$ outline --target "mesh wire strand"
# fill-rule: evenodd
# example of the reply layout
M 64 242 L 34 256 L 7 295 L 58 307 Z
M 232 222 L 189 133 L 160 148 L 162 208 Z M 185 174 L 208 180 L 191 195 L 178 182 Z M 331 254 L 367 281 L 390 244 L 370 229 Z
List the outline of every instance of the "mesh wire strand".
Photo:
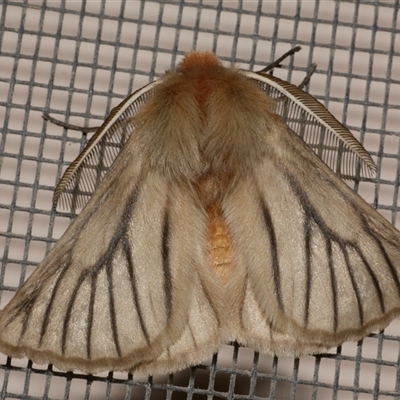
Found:
M 41 117 L 43 111 L 77 125 L 98 125 L 113 107 L 135 90 L 159 76 L 176 64 L 184 53 L 193 49 L 210 50 L 227 62 L 234 62 L 257 71 L 295 45 L 301 45 L 304 49 L 293 58 L 285 61 L 277 75 L 294 83 L 300 82 L 312 61 L 319 64 L 309 86 L 309 92 L 324 104 L 359 137 L 377 162 L 378 172 L 375 178 L 355 184 L 353 188 L 397 227 L 399 162 L 400 154 L 398 123 L 400 100 L 398 1 L 334 1 L 326 2 L 250 1 L 141 1 L 80 1 L 3 1 L 1 5 L 0 54 L 0 113 L 3 126 L 0 147 L 0 248 L 3 254 L 0 275 L 0 308 L 6 304 L 70 223 L 72 213 L 51 211 L 51 199 L 54 188 L 63 171 L 85 145 L 84 135 L 45 123 Z M 24 399 L 179 399 L 183 398 L 276 399 L 400 399 L 400 326 L 397 320 L 381 334 L 373 334 L 361 343 L 346 343 L 336 351 L 326 354 L 298 359 L 269 357 L 236 345 L 228 346 L 201 366 L 190 368 L 170 376 L 147 377 L 118 373 L 88 375 L 61 372 L 50 367 L 0 356 L 0 397 Z

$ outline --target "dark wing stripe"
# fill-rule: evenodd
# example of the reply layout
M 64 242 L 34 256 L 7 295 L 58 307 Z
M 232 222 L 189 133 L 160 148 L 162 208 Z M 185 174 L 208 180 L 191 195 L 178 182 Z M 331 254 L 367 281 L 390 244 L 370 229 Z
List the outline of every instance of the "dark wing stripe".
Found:
M 395 267 L 391 261 L 381 241 L 373 232 L 369 231 L 370 235 L 374 238 L 379 248 L 380 252 L 385 260 L 387 265 L 388 266 L 393 279 L 396 283 L 396 285 L 398 292 L 399 298 L 400 296 L 400 280 Z
M 150 345 L 150 338 L 145 323 L 142 309 L 140 303 L 138 295 L 137 283 L 135 275 L 131 249 L 130 250 L 129 242 L 125 236 L 123 243 L 123 248 L 125 256 L 127 260 L 127 267 L 129 275 L 131 286 L 131 291 L 133 300 L 137 313 L 139 319 L 139 323 L 143 334 L 145 338 L 147 345 Z
M 371 228 L 364 214 L 360 213 L 359 209 L 356 204 L 350 196 L 345 193 L 341 192 L 340 187 L 336 181 L 329 179 L 327 182 L 339 192 L 344 200 L 351 205 L 353 209 L 355 214 L 359 217 L 363 224 L 363 229 L 366 234 L 367 235 L 373 238 L 379 248 L 380 253 L 384 259 L 390 271 L 392 278 L 396 282 L 396 286 L 398 291 L 398 295 L 400 298 L 400 279 L 398 275 L 395 267 L 389 257 L 383 245 L 381 240 Z M 333 233 L 331 233 L 335 238 L 336 242 L 337 241 L 341 240 Z M 362 251 L 358 249 L 357 251 L 360 251 L 360 255 Z M 289 176 L 289 174 L 286 175 Z
M 242 287 L 243 289 L 243 300 L 239 302 L 238 306 L 240 309 L 239 308 L 240 322 L 240 329 L 245 330 L 246 330 L 246 324 L 244 323 L 245 313 L 245 308 L 244 310 L 245 303 L 245 299 L 247 291 L 246 289 L 249 284 L 250 284 L 251 288 L 254 293 L 254 289 L 251 280 L 250 283 L 249 283 L 248 274 L 247 272 L 243 281 Z M 259 303 L 257 302 L 256 301 L 259 309 L 261 307 Z
M 120 357 L 122 354 L 119 343 L 116 319 L 115 302 L 113 293 L 112 274 L 112 261 L 114 258 L 114 254 L 121 240 L 126 237 L 126 233 L 128 225 L 132 218 L 139 194 L 140 185 L 137 183 L 130 198 L 129 199 L 122 214 L 122 220 L 118 227 L 106 252 L 92 268 L 87 270 L 87 273 L 96 276 L 105 266 L 108 282 L 110 319 L 114 343 L 118 354 Z
M 164 282 L 165 302 L 165 306 L 168 318 L 169 319 L 172 313 L 172 291 L 173 289 L 171 272 L 170 267 L 170 235 L 169 218 L 168 209 L 166 208 L 164 216 L 164 219 L 162 231 L 162 241 L 161 245 L 163 266 Z M 167 206 L 168 208 L 168 201 Z
M 328 259 L 328 264 L 330 272 L 331 282 L 332 297 L 333 317 L 333 331 L 337 333 L 338 323 L 338 308 L 337 287 L 337 283 L 332 253 L 332 244 L 329 239 L 325 237 L 326 248 L 326 252 Z
M 91 290 L 89 303 L 88 314 L 88 320 L 86 336 L 87 354 L 88 359 L 90 360 L 91 358 L 91 346 L 92 330 L 93 324 L 94 310 L 95 298 L 97 283 L 97 275 L 92 276 L 91 285 Z
M 312 273 L 311 269 L 312 263 L 312 252 L 311 248 L 312 236 L 312 231 L 311 220 L 305 217 L 304 224 L 304 229 L 305 251 L 306 285 L 305 301 L 304 320 L 304 325 L 307 326 L 309 321 L 309 311 L 311 298 L 312 278 Z
M 100 273 L 104 267 L 111 263 L 118 244 L 123 236 L 125 236 L 129 221 L 130 221 L 138 198 L 140 185 L 138 183 L 134 189 L 132 195 L 127 204 L 123 213 L 122 223 L 118 225 L 118 227 L 107 249 L 95 264 L 90 268 L 86 268 L 81 274 L 76 284 L 68 305 L 63 324 L 62 347 L 62 354 L 65 354 L 65 349 L 69 323 L 71 317 L 72 311 L 76 296 L 80 287 L 83 283 L 87 276 L 91 276 L 92 278 Z M 53 289 L 52 300 L 54 299 L 59 288 L 59 282 L 61 282 L 61 278 L 59 277 L 56 287 Z M 48 304 L 48 312 L 52 308 L 53 300 Z M 64 273 L 71 266 L 70 262 L 63 272 Z M 43 326 L 45 325 L 45 321 L 43 321 Z
M 371 266 L 365 257 L 362 252 L 357 246 L 353 246 L 354 249 L 357 253 L 363 262 L 368 271 L 369 275 L 370 275 L 378 297 L 382 313 L 386 312 L 385 308 L 384 298 L 382 290 L 379 284 L 379 281 L 376 276 Z
M 36 301 L 40 294 L 40 289 L 35 288 L 33 292 L 26 298 L 21 301 L 14 310 L 9 316 L 5 326 L 8 326 L 18 315 L 22 315 L 22 328 L 21 332 L 20 339 L 22 339 L 26 331 L 28 323 L 30 320 L 30 315 L 32 311 L 34 305 Z
M 280 268 L 278 254 L 278 248 L 275 230 L 270 212 L 267 206 L 262 198 L 260 202 L 265 224 L 267 232 L 269 236 L 269 242 L 271 255 L 272 259 L 272 263 L 274 282 L 276 295 L 279 308 L 283 311 L 283 305 L 281 289 L 280 274 Z
M 71 265 L 71 257 L 69 256 L 64 268 L 59 275 L 53 288 L 49 303 L 47 305 L 46 309 L 42 323 L 39 342 L 39 346 L 41 345 L 48 326 L 52 308 L 59 288 L 64 277 L 68 270 L 70 265 Z M 29 313 L 28 316 L 30 317 Z
M 86 278 L 88 274 L 87 275 L 87 271 L 83 271 L 80 276 L 77 282 L 71 295 L 67 306 L 65 315 L 63 323 L 62 337 L 61 346 L 62 346 L 61 351 L 63 355 L 65 354 L 66 346 L 66 341 L 68 334 L 68 332 L 69 322 L 72 315 L 72 310 L 79 290 L 82 284 Z
M 112 273 L 113 266 L 112 264 L 112 260 L 109 260 L 106 267 L 107 279 L 108 283 L 109 305 L 110 322 L 112 330 L 113 338 L 114 343 L 119 357 L 123 356 L 122 354 L 119 342 L 117 324 L 116 317 L 115 302 L 113 290 L 114 290 L 113 284 Z
M 339 243 L 339 245 L 341 249 L 344 256 L 346 265 L 348 270 L 351 282 L 356 296 L 358 307 L 359 317 L 361 327 L 364 323 L 364 312 L 362 307 L 362 303 L 361 294 L 354 276 L 347 249 L 345 244 L 342 242 L 343 243 Z
M 193 329 L 190 323 L 188 323 L 188 325 L 190 333 L 193 343 L 194 350 L 198 350 L 198 346 L 195 336 L 193 332 Z
M 64 253 L 60 259 L 55 261 L 60 265 L 64 265 L 63 269 L 57 279 L 52 291 L 51 297 L 46 309 L 42 323 L 40 335 L 39 344 L 40 345 L 47 330 L 48 325 L 51 312 L 56 295 L 62 280 L 71 265 L 71 250 L 70 250 L 68 255 L 67 260 L 64 261 Z M 35 296 L 30 296 L 29 305 L 23 310 L 24 316 L 22 335 L 23 336 L 26 329 L 27 323 L 30 318 L 30 314 L 35 302 L 39 296 L 40 293 L 36 291 Z M 101 203 L 95 206 L 82 222 L 81 224 L 80 233 L 83 230 L 90 220 L 91 216 L 95 214 Z M 76 244 L 80 238 L 79 233 L 78 235 L 70 246 L 70 249 L 75 249 Z M 53 276 L 48 275 L 49 280 Z M 43 281 L 42 284 L 44 285 L 47 281 Z
M 357 298 L 360 320 L 362 325 L 364 320 L 364 313 L 361 302 L 361 295 L 352 271 L 352 267 L 350 261 L 346 246 L 349 246 L 356 251 L 365 266 L 372 281 L 379 299 L 381 308 L 384 313 L 385 306 L 383 294 L 377 278 L 375 274 L 364 255 L 362 251 L 357 244 L 344 240 L 340 237 L 327 226 L 320 215 L 312 205 L 306 194 L 292 175 L 287 172 L 285 175 L 291 188 L 297 197 L 306 215 L 306 219 L 314 221 L 318 226 L 326 241 L 331 243 L 335 242 L 339 245 L 345 258 L 346 265 L 349 272 L 350 279 Z M 363 230 L 369 237 L 373 238 L 378 247 L 380 252 L 386 263 L 396 284 L 400 297 L 400 281 L 395 269 L 385 249 L 380 240 L 369 227 L 364 217 L 355 207 L 348 197 L 344 196 L 345 200 L 354 206 L 354 210 L 363 223 Z M 335 325 L 337 328 L 337 288 L 334 276 L 334 268 L 329 261 L 331 271 L 332 283 L 331 281 L 334 298 L 334 313 L 336 313 L 336 321 Z M 331 249 L 327 256 L 332 257 Z

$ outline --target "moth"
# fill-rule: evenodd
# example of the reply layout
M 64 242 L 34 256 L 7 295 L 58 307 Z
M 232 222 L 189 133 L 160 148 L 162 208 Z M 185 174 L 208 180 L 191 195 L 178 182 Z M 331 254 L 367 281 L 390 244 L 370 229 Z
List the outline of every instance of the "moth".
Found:
M 150 374 L 171 372 L 201 362 L 224 344 L 234 341 L 264 353 L 297 356 L 322 352 L 347 340 L 358 340 L 375 330 L 381 330 L 400 314 L 400 233 L 341 180 L 340 176 L 352 177 L 374 171 L 375 166 L 368 152 L 318 101 L 298 87 L 262 71 L 257 73 L 224 66 L 212 53 L 192 52 L 187 55 L 175 70 L 134 93 L 113 110 L 82 153 L 66 171 L 55 192 L 55 202 L 62 196 L 75 204 L 84 203 L 94 187 L 98 187 L 79 215 L 30 277 L 0 314 L 0 350 L 12 357 L 28 357 L 37 363 L 50 363 L 63 370 L 79 370 L 90 373 L 106 370 L 139 371 Z

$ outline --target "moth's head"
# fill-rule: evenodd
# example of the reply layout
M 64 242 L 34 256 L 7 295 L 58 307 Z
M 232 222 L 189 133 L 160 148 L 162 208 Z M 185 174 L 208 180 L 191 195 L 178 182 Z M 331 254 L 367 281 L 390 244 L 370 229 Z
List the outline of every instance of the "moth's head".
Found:
M 217 67 L 221 67 L 222 65 L 220 61 L 215 54 L 208 52 L 198 52 L 194 51 L 187 54 L 177 67 L 177 72 L 184 73 L 196 70 L 206 71 L 211 69 L 215 69 Z

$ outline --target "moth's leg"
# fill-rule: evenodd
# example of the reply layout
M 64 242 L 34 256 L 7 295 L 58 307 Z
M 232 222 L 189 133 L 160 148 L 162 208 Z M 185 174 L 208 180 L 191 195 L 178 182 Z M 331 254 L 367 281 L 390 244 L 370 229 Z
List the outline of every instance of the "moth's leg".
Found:
M 272 63 L 267 66 L 261 70 L 259 71 L 255 71 L 258 73 L 265 74 L 270 71 L 271 71 L 275 68 L 277 68 L 281 67 L 281 64 L 280 64 L 283 60 L 301 50 L 301 48 L 300 46 L 296 46 L 287 52 L 282 55 L 282 56 Z
M 255 71 L 258 73 L 265 74 L 271 71 L 275 68 L 277 68 L 281 67 L 281 64 L 280 64 L 283 60 L 301 50 L 301 46 L 296 46 L 284 54 L 279 58 L 275 61 L 267 66 L 263 69 L 259 71 Z M 301 89 L 302 89 L 308 84 L 312 75 L 315 72 L 316 66 L 315 62 L 311 64 L 307 71 L 307 73 L 305 77 L 302 82 L 297 86 Z
M 307 73 L 303 80 L 298 86 L 301 89 L 303 89 L 309 82 L 312 75 L 315 71 L 317 66 L 318 65 L 314 63 L 310 65 L 307 71 Z
M 99 127 L 83 127 L 63 122 L 63 121 L 56 119 L 52 117 L 47 113 L 43 113 L 42 117 L 43 119 L 61 127 L 72 130 L 80 131 L 84 134 L 97 131 Z

